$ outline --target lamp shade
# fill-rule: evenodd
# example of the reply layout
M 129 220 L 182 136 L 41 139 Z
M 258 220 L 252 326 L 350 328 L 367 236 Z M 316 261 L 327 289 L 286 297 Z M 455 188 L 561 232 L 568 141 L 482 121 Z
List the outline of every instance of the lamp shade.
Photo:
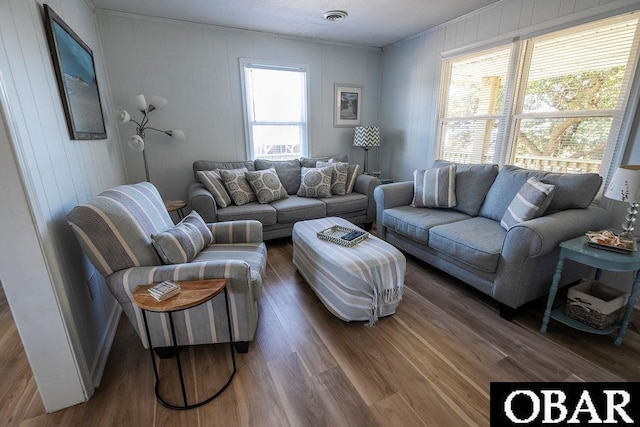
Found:
M 144 139 L 138 135 L 132 135 L 128 141 L 128 146 L 133 150 L 138 152 L 142 152 L 144 149 Z
M 353 146 L 366 148 L 378 146 L 380 145 L 380 129 L 376 126 L 371 126 L 367 127 L 363 126 L 355 127 Z
M 160 96 L 154 95 L 151 98 L 149 105 L 149 112 L 153 111 L 153 110 L 161 108 L 168 104 L 168 100 Z
M 130 99 L 130 103 L 136 107 L 136 109 L 142 112 L 145 112 L 147 108 L 147 104 L 145 96 L 141 94 Z
M 129 122 L 131 118 L 129 113 L 125 110 L 121 108 L 117 110 L 115 115 L 116 119 L 118 122 L 123 124 Z
M 618 168 L 615 173 L 605 192 L 605 197 L 616 200 L 632 203 L 637 202 L 640 191 L 640 165 L 623 165 Z

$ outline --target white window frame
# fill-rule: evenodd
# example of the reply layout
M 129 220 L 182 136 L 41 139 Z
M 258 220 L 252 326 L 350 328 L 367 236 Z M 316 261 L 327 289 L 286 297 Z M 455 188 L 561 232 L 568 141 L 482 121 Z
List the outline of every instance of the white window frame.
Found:
M 245 68 L 259 68 L 271 70 L 296 71 L 305 73 L 305 90 L 303 103 L 304 109 L 304 122 L 261 122 L 260 124 L 284 125 L 284 126 L 293 124 L 301 126 L 301 155 L 307 157 L 309 152 L 308 148 L 309 144 L 308 130 L 309 110 L 309 66 L 305 64 L 274 61 L 246 58 L 239 58 L 242 100 L 244 116 L 244 121 L 245 139 L 247 159 L 255 159 L 255 154 L 253 138 L 251 115 L 249 109 L 247 94 L 247 83 L 245 77 Z
M 493 161 L 501 166 L 508 163 L 512 157 L 512 152 L 515 148 L 515 121 L 522 118 L 530 118 L 536 115 L 531 113 L 523 114 L 518 109 L 524 93 L 522 85 L 524 81 L 522 71 L 530 59 L 530 41 L 550 37 L 554 37 L 563 31 L 570 31 L 572 27 L 563 30 L 551 31 L 544 35 L 537 34 L 528 38 L 518 39 L 502 42 L 495 42 L 491 45 L 462 52 L 458 50 L 452 54 L 443 53 L 437 122 L 436 141 L 434 145 L 434 158 L 440 158 L 442 151 L 442 134 L 446 120 L 488 119 L 488 116 L 479 116 L 446 118 L 447 97 L 451 74 L 451 61 L 466 56 L 478 54 L 500 47 L 511 47 L 511 58 L 507 73 L 508 79 L 505 91 L 505 103 L 502 114 L 498 119 L 505 123 L 499 128 Z M 627 73 L 631 73 L 635 66 L 635 75 L 629 76 L 630 82 L 622 96 L 626 97 L 626 103 L 621 111 L 614 117 L 614 121 L 619 121 L 616 132 L 612 130 L 601 160 L 600 173 L 605 179 L 605 184 L 609 181 L 616 164 L 620 163 L 630 132 L 640 98 L 640 49 L 638 45 L 640 41 L 640 25 L 637 26 L 631 54 L 635 51 L 635 56 L 631 58 L 628 64 Z M 624 14 L 617 17 L 612 17 L 604 19 L 628 19 L 628 15 Z M 590 112 L 584 111 L 580 116 L 587 116 Z M 590 24 L 597 25 L 599 21 L 595 21 Z M 575 27 L 583 25 L 576 23 Z

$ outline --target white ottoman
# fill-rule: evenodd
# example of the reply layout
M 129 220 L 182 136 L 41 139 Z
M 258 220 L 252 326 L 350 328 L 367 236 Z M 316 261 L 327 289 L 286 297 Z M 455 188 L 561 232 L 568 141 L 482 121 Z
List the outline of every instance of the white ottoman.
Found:
M 293 250 L 293 263 L 329 311 L 339 318 L 346 321 L 368 321 L 368 326 L 373 326 L 379 317 L 394 314 L 402 297 L 406 260 L 403 254 L 393 246 L 378 238 L 373 236 L 352 247 L 346 247 L 318 238 L 316 233 L 335 225 L 357 229 L 359 228 L 345 219 L 334 217 L 297 222 L 292 231 Z

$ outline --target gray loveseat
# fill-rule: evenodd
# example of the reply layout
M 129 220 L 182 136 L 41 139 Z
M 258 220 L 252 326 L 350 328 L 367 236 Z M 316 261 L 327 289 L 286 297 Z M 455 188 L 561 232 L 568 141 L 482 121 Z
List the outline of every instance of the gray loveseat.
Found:
M 377 231 L 379 236 L 395 246 L 478 289 L 501 303 L 500 312 L 502 317 L 509 319 L 514 316 L 518 307 L 548 293 L 559 254 L 558 244 L 565 240 L 579 236 L 589 230 L 598 230 L 607 227 L 607 217 L 604 209 L 590 205 L 603 180 L 596 174 L 561 174 L 523 169 L 513 166 L 505 166 L 498 172 L 498 165 L 475 165 L 457 164 L 455 179 L 456 206 L 448 209 L 436 208 L 419 208 L 411 206 L 414 195 L 414 181 L 377 186 L 374 193 L 377 206 Z M 514 197 L 525 182 L 533 176 L 544 182 L 555 185 L 555 193 L 543 216 L 519 223 L 508 231 L 500 225 L 500 220 Z M 567 261 L 562 277 L 562 286 L 589 272 L 579 264 Z M 452 163 L 438 160 L 433 167 L 441 167 Z
M 327 161 L 331 159 L 341 162 L 348 162 L 347 155 L 317 158 L 304 158 L 286 161 L 273 161 L 260 159 L 245 161 L 223 162 L 199 160 L 193 163 L 193 170 L 195 181 L 190 184 L 188 190 L 188 197 L 191 208 L 197 211 L 206 222 L 213 222 L 254 219 L 262 223 L 264 240 L 290 236 L 296 221 L 333 216 L 341 217 L 369 229 L 375 220 L 375 204 L 373 193 L 376 186 L 380 185 L 379 179 L 369 175 L 357 174 L 352 193 L 339 196 L 335 194 L 327 198 L 318 198 L 300 197 L 296 195 L 301 181 L 301 167 L 315 168 L 317 161 Z M 237 169 L 246 168 L 251 171 L 275 168 L 279 178 L 288 193 L 288 198 L 265 204 L 254 202 L 239 206 L 232 204 L 224 208 L 218 207 L 210 191 L 199 180 L 198 171 L 221 169 Z

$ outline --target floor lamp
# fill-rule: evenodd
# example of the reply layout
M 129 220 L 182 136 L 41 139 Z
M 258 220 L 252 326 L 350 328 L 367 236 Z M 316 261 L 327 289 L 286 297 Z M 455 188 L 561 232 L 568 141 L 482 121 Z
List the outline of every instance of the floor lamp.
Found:
M 364 157 L 364 168 L 363 173 L 368 175 L 368 152 L 369 148 L 379 146 L 380 144 L 380 129 L 376 126 L 371 126 L 367 127 L 363 126 L 360 126 L 355 128 L 353 144 L 354 146 L 363 148 L 365 152 Z
M 123 124 L 130 121 L 136 124 L 136 134 L 131 136 L 128 141 L 128 145 L 133 151 L 142 152 L 145 170 L 146 181 L 150 182 L 149 169 L 145 149 L 145 131 L 151 130 L 166 134 L 176 140 L 181 141 L 185 141 L 186 137 L 184 132 L 180 129 L 166 130 L 162 130 L 149 126 L 149 114 L 153 111 L 167 105 L 168 101 L 164 98 L 156 95 L 152 96 L 148 105 L 146 99 L 142 94 L 131 99 L 130 102 L 143 116 L 139 122 L 131 118 L 130 114 L 125 109 L 118 109 L 116 112 L 116 119 L 119 123 Z

